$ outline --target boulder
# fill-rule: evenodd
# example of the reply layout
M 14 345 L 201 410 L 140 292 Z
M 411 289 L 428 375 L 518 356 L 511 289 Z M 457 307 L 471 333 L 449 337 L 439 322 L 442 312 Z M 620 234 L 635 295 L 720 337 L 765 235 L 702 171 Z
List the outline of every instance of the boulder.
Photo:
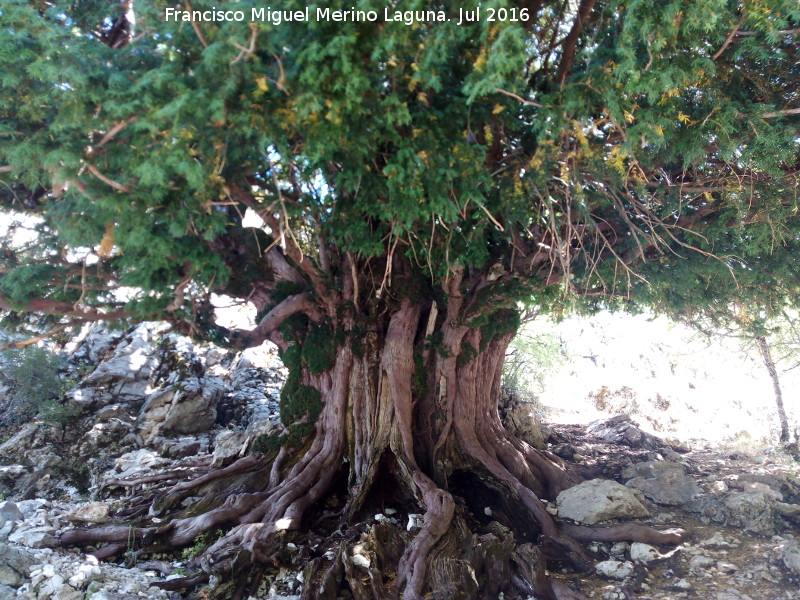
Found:
M 592 422 L 587 427 L 587 432 L 608 443 L 627 445 L 634 448 L 661 449 L 667 447 L 666 443 L 657 437 L 643 431 L 632 421 L 628 415 L 620 414 L 611 418 Z
M 685 504 L 700 494 L 702 490 L 692 478 L 686 475 L 685 468 L 679 463 L 667 461 L 646 461 L 629 468 L 623 473 L 623 477 L 632 477 L 625 485 L 639 490 L 649 499 L 659 504 L 674 506 Z
M 0 600 L 16 600 L 16 589 L 13 588 L 5 584 L 0 584 Z
M 245 444 L 250 436 L 247 431 L 241 431 L 223 430 L 216 436 L 212 462 L 212 467 L 220 467 L 230 462 L 241 454 Z
M 209 430 L 216 420 L 216 404 L 225 389 L 223 381 L 216 377 L 193 377 L 150 394 L 140 412 L 138 422 L 139 433 L 147 443 L 157 436 L 169 433 L 180 434 L 201 433 Z
M 115 471 L 112 478 L 124 478 L 168 464 L 168 460 L 160 456 L 154 451 L 142 448 L 136 451 L 129 452 L 119 457 L 114 461 Z
M 789 539 L 783 541 L 775 547 L 771 553 L 771 561 L 779 567 L 795 577 L 800 577 L 800 543 L 793 539 Z
M 91 523 L 97 524 L 108 521 L 110 508 L 108 504 L 101 502 L 94 502 L 77 506 L 65 515 L 67 519 L 74 522 Z
M 730 495 L 725 502 L 726 521 L 729 526 L 741 528 L 749 532 L 766 535 L 772 535 L 775 531 L 775 512 L 773 504 L 777 499 L 774 492 L 762 490 L 751 490 Z
M 23 584 L 25 580 L 30 574 L 30 568 L 35 562 L 34 557 L 30 554 L 21 549 L 13 547 L 5 543 L 0 543 L 0 584 L 7 586 L 17 587 Z
M 24 457 L 29 450 L 37 433 L 40 428 L 40 424 L 36 423 L 29 423 L 22 427 L 19 431 L 0 446 L 0 456 L 5 457 Z
M 611 480 L 595 479 L 580 484 L 561 492 L 557 498 L 558 516 L 587 524 L 592 524 L 610 519 L 621 518 L 633 518 L 647 516 L 648 511 L 629 488 Z

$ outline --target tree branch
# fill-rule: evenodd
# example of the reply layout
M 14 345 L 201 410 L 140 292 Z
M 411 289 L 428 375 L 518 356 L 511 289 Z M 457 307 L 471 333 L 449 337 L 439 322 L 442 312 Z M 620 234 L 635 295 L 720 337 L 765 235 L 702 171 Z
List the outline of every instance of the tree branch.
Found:
M 104 175 L 91 163 L 85 162 L 86 167 L 88 171 L 98 179 L 102 181 L 116 190 L 128 193 L 130 192 L 130 189 L 124 185 L 117 182 L 111 179 Z
M 765 119 L 781 117 L 784 116 L 800 114 L 800 108 L 794 108 L 790 109 L 786 109 L 773 112 L 762 113 L 761 117 Z
M 737 31 L 735 35 L 738 37 L 752 37 L 764 34 L 767 32 L 744 31 Z M 800 34 L 800 28 L 793 28 L 789 29 L 779 30 L 775 32 L 778 35 L 793 35 Z
M 129 316 L 124 310 L 119 310 L 107 312 L 100 312 L 96 309 L 79 310 L 74 307 L 73 303 L 47 299 L 37 298 L 29 300 L 24 305 L 16 305 L 7 299 L 4 295 L 0 295 L 0 309 L 22 312 L 42 313 L 66 316 L 74 318 L 82 321 L 91 321 L 112 320 L 125 318 Z
M 504 90 L 500 88 L 495 88 L 495 91 L 510 97 L 518 101 L 526 106 L 533 106 L 538 108 L 542 108 L 542 105 L 538 103 L 532 101 L 526 100 L 520 96 L 514 93 Z
M 712 56 L 712 60 L 716 61 L 723 52 L 725 51 L 739 31 L 745 20 L 747 14 L 744 10 L 738 22 L 734 28 L 727 37 L 723 44 L 717 52 Z
M 582 0 L 578 13 L 571 29 L 564 41 L 563 52 L 557 75 L 557 80 L 559 84 L 563 84 L 573 63 L 577 45 L 581 31 L 591 12 L 596 0 Z
M 313 320 L 319 320 L 322 316 L 312 302 L 308 300 L 309 292 L 300 293 L 286 298 L 273 308 L 263 317 L 255 328 L 251 330 L 228 330 L 231 346 L 236 349 L 243 349 L 258 346 L 268 339 L 277 342 L 273 334 L 278 333 L 278 329 L 283 322 L 293 315 L 302 312 L 306 314 Z

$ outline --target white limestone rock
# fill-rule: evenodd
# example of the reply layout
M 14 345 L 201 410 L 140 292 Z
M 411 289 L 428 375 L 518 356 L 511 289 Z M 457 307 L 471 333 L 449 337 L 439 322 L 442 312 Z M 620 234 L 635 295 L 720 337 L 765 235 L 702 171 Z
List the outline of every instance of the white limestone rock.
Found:
M 596 572 L 600 575 L 607 578 L 617 580 L 623 580 L 634 575 L 634 565 L 629 561 L 608 560 L 600 562 L 595 565 Z
M 636 497 L 632 491 L 619 483 L 610 480 L 594 479 L 577 485 L 561 492 L 557 498 L 558 516 L 586 524 L 593 524 L 610 519 L 621 518 L 636 518 L 646 516 L 650 513 Z

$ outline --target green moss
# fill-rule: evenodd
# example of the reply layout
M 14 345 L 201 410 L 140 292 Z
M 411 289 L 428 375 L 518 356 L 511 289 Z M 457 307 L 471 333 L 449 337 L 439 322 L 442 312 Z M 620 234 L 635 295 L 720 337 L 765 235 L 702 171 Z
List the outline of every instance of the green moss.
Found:
M 299 345 L 295 343 L 291 343 L 286 348 L 286 349 L 280 352 L 280 357 L 284 365 L 291 371 L 301 368 L 301 349 Z
M 320 392 L 311 386 L 303 385 L 300 380 L 299 370 L 292 370 L 281 392 L 280 405 L 281 421 L 287 426 L 304 419 L 311 423 L 315 422 L 321 411 L 323 405 Z
M 415 367 L 412 380 L 412 394 L 414 398 L 421 398 L 425 396 L 428 390 L 427 381 L 427 371 L 422 352 L 418 351 L 414 351 L 414 359 Z
M 462 347 L 461 351 L 458 356 L 456 362 L 458 368 L 462 367 L 468 363 L 472 360 L 478 355 L 478 351 L 471 345 L 465 342 Z
M 288 435 L 283 440 L 283 442 L 286 447 L 294 449 L 299 448 L 303 445 L 305 439 L 309 437 L 314 431 L 314 425 L 309 423 L 296 423 L 288 427 Z
M 251 453 L 262 453 L 267 455 L 276 454 L 282 443 L 282 439 L 277 436 L 266 434 L 259 434 L 254 440 L 249 449 Z
M 324 325 L 312 325 L 309 329 L 302 347 L 302 358 L 303 362 L 311 373 L 315 374 L 319 374 L 329 370 L 334 366 L 336 358 L 336 350 L 337 346 L 335 333 L 331 327 L 323 324 Z

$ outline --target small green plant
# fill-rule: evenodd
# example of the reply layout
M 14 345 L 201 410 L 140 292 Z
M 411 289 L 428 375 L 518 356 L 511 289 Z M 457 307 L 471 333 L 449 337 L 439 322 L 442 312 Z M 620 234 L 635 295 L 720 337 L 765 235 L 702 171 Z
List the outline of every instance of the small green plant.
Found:
M 186 548 L 182 551 L 181 558 L 187 561 L 191 560 L 198 556 L 212 543 L 224 535 L 224 530 L 219 529 L 214 532 L 208 531 L 202 533 L 195 538 L 192 546 Z

